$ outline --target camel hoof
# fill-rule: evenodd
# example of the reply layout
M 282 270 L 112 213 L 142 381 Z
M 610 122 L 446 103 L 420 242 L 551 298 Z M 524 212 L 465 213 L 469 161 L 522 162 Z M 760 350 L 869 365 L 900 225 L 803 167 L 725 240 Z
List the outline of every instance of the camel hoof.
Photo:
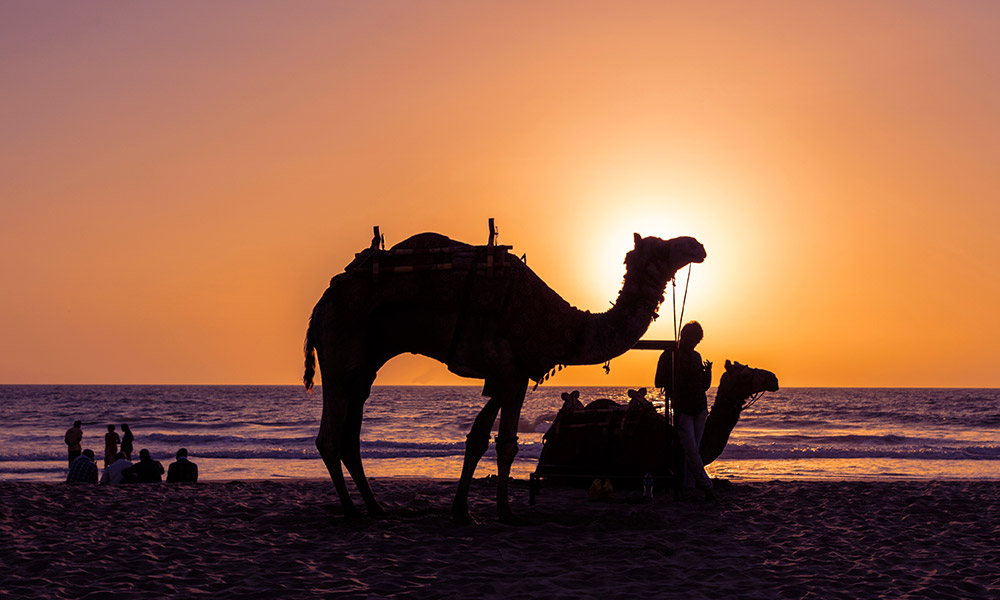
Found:
M 501 523 L 512 526 L 522 526 L 527 524 L 527 521 L 523 518 L 516 515 L 509 511 L 498 513 L 498 518 Z
M 367 506 L 368 513 L 371 518 L 378 519 L 383 519 L 389 517 L 387 512 L 381 505 L 377 504 Z
M 468 510 L 457 510 L 453 509 L 452 514 L 452 521 L 458 525 L 475 525 L 477 522 Z

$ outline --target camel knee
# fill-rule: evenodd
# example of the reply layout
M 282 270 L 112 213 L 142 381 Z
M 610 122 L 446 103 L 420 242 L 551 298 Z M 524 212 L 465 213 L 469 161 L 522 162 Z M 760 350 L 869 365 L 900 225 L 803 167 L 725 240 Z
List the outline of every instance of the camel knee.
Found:
M 340 450 L 339 446 L 335 441 L 332 436 L 323 434 L 322 433 L 316 437 L 315 444 L 317 449 L 323 459 L 328 462 L 332 460 L 340 461 Z
M 477 460 L 485 454 L 489 446 L 489 433 L 484 434 L 473 431 L 466 437 L 466 456 L 475 456 Z
M 496 442 L 496 448 L 497 458 L 499 462 L 506 464 L 512 463 L 518 452 L 518 439 L 516 435 L 508 438 L 502 438 L 497 435 Z

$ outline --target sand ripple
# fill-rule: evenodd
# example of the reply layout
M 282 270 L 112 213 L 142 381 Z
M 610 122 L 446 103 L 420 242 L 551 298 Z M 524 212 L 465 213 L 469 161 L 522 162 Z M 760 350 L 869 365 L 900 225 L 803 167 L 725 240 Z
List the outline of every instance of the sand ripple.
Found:
M 721 492 L 718 504 L 683 503 L 664 496 L 652 504 L 640 504 L 626 491 L 613 504 L 587 502 L 585 490 L 545 489 L 536 507 L 528 507 L 526 484 L 515 481 L 513 505 L 527 523 L 517 528 L 493 520 L 492 482 L 474 481 L 471 506 L 481 524 L 457 527 L 448 519 L 453 482 L 413 480 L 376 480 L 373 485 L 391 515 L 390 519 L 347 521 L 340 517 L 329 481 L 207 483 L 194 486 L 79 487 L 62 484 L 0 482 L 0 598 L 239 598 L 499 597 L 544 598 L 672 597 L 685 598 L 995 598 L 1000 596 L 1000 482 L 782 482 L 738 484 Z

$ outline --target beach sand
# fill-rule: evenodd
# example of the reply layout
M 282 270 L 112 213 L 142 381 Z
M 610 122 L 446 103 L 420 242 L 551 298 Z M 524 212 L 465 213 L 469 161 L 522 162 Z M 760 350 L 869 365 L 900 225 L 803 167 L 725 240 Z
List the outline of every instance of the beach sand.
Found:
M 373 486 L 391 516 L 382 520 L 344 520 L 330 482 L 306 480 L 127 486 L 73 486 L 57 483 L 0 482 L 0 598 L 318 598 L 322 597 L 485 598 L 959 598 L 1000 597 L 1000 482 L 741 482 L 718 492 L 718 503 L 680 502 L 662 493 L 651 503 L 639 503 L 636 492 L 619 491 L 614 502 L 589 502 L 585 490 L 546 486 L 534 506 L 529 506 L 527 481 L 513 482 L 512 506 L 527 524 L 513 527 L 495 521 L 492 480 L 474 481 L 470 504 L 479 524 L 459 526 L 448 520 L 455 481 L 375 478 Z

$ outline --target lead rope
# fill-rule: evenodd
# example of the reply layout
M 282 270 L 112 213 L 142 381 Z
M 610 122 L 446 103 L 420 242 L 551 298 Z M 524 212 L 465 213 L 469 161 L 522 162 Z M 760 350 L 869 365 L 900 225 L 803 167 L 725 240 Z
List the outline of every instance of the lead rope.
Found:
M 686 300 L 688 292 L 691 274 L 692 266 L 689 262 L 689 267 L 684 293 L 680 317 L 681 323 L 683 320 L 684 311 L 686 306 Z M 675 340 L 677 337 L 676 332 L 677 326 L 675 322 Z
M 671 278 L 672 290 L 673 321 L 674 336 L 675 346 L 678 341 L 678 324 L 676 304 L 676 278 Z
M 765 391 L 761 391 L 754 394 L 752 394 L 749 399 L 740 409 L 741 413 L 744 410 L 749 408 L 757 402 L 763 395 Z

